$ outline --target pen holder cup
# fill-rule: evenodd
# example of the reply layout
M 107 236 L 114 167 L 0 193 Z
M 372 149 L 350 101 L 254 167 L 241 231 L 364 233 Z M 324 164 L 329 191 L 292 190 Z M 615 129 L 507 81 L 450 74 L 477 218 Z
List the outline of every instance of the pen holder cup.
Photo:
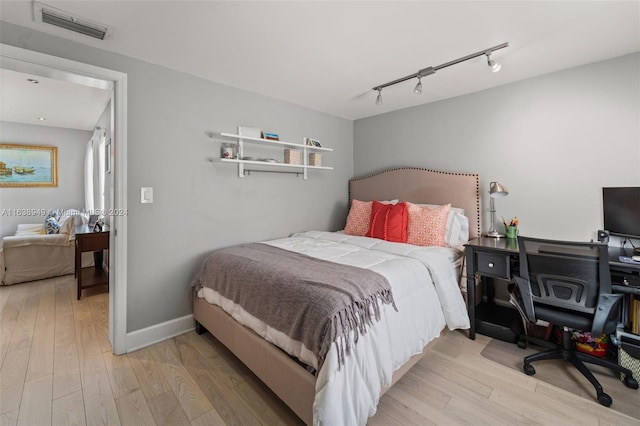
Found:
M 506 231 L 506 238 L 511 239 L 516 239 L 519 233 L 518 228 L 515 226 L 507 226 L 505 227 Z

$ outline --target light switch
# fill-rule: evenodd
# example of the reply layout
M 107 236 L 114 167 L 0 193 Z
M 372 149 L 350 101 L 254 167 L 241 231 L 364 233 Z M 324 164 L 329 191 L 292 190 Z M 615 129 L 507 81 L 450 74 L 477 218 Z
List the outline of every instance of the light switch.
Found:
M 151 187 L 141 187 L 141 203 L 153 203 L 153 188 Z

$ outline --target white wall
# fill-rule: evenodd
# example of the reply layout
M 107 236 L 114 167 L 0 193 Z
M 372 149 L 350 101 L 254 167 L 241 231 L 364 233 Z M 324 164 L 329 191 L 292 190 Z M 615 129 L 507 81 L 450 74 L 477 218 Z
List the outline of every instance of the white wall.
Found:
M 353 122 L 205 80 L 131 58 L 114 54 L 2 21 L 0 29 L 0 42 L 126 73 L 128 77 L 128 262 L 127 329 L 129 333 L 192 313 L 190 281 L 196 268 L 211 250 L 239 243 L 286 236 L 293 232 L 311 229 L 336 230 L 344 225 L 347 209 L 347 180 L 353 176 Z M 220 141 L 208 138 L 210 132 L 235 132 L 238 125 L 255 126 L 278 133 L 283 140 L 300 141 L 306 136 L 316 138 L 335 151 L 323 156 L 323 163 L 334 166 L 334 171 L 311 171 L 308 181 L 289 174 L 256 174 L 240 179 L 233 165 L 208 162 L 211 157 L 219 157 Z M 154 187 L 154 204 L 140 204 L 140 187 Z
M 640 52 L 606 61 L 566 70 L 468 95 L 359 120 L 354 123 L 354 169 L 356 176 L 394 166 L 416 166 L 441 170 L 480 173 L 483 204 L 483 231 L 489 230 L 488 197 L 489 182 L 495 180 L 507 186 L 510 192 L 508 197 L 496 199 L 497 218 L 519 217 L 521 235 L 582 240 L 596 239 L 596 231 L 603 225 L 601 190 L 603 186 L 640 186 Z M 422 81 L 427 91 L 430 84 L 437 84 L 437 75 Z
M 67 209 L 71 208 L 80 209 L 84 208 L 84 175 L 83 171 L 86 142 L 91 138 L 91 133 L 83 130 L 68 129 L 8 122 L 0 122 L 0 140 L 4 143 L 58 146 L 58 187 L 18 187 L 0 188 L 0 213 L 4 210 L 19 209 L 49 210 L 55 208 Z M 17 216 L 9 213 L 0 215 L 0 237 L 14 234 L 18 223 L 44 223 L 45 215 L 31 216 Z

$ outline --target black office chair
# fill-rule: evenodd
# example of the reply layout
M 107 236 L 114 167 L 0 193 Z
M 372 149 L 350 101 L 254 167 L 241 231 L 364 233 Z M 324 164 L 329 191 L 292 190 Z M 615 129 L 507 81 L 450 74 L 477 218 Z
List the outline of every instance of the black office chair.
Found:
M 571 363 L 586 377 L 596 390 L 598 401 L 605 406 L 611 406 L 612 398 L 604 392 L 602 386 L 583 363 L 589 363 L 603 366 L 625 375 L 624 384 L 629 388 L 638 389 L 638 382 L 633 377 L 631 371 L 613 362 L 585 353 L 577 351 L 571 340 L 570 328 L 591 332 L 594 337 L 615 332 L 623 296 L 619 294 L 612 294 L 607 244 L 568 242 L 522 237 L 518 237 L 519 251 L 520 275 L 515 277 L 524 310 L 528 320 L 534 322 L 541 320 L 563 327 L 561 347 L 530 355 L 524 358 L 523 370 L 528 376 L 536 373 L 530 362 L 549 359 L 562 359 Z

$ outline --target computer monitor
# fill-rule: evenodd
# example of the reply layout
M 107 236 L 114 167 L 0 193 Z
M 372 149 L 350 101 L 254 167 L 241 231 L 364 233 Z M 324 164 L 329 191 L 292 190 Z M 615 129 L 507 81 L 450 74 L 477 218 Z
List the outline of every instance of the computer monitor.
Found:
M 602 192 L 603 196 L 604 229 L 608 230 L 611 234 L 636 239 L 640 239 L 640 187 L 605 187 Z

